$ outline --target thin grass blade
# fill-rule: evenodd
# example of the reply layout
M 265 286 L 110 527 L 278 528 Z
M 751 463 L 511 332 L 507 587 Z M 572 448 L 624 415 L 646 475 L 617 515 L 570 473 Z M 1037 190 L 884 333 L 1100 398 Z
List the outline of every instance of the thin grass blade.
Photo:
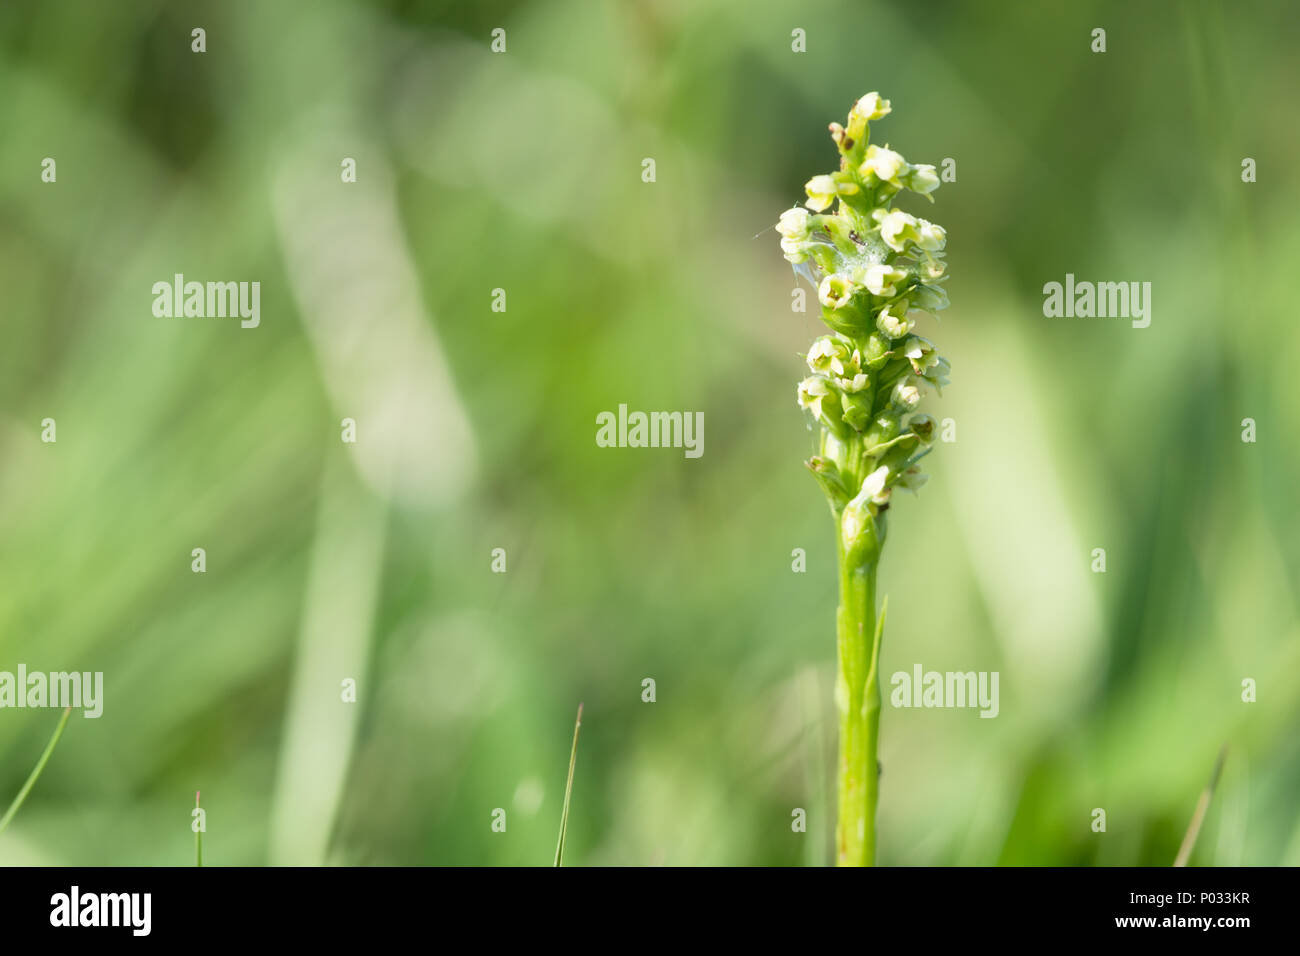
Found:
M 0 834 L 4 831 L 22 805 L 43 771 L 61 736 L 68 721 L 72 708 L 67 706 L 50 740 L 32 772 L 0 821 Z
M 567 830 L 578 740 L 584 704 L 580 703 L 578 707 L 573 736 L 561 821 L 554 866 L 558 867 L 562 866 L 563 854 Z
M 1206 814 L 1221 774 L 1227 751 L 1226 743 L 1220 750 L 1209 782 L 1199 799 L 1192 819 L 1181 845 L 1174 863 L 1173 867 L 1185 867 L 1193 850 Z

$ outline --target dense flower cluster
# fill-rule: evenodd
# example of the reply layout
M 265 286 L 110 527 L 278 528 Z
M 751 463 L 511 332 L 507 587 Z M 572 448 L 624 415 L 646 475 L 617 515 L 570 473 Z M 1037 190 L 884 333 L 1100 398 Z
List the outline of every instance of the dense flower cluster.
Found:
M 831 331 L 814 342 L 806 356 L 811 375 L 798 384 L 798 401 L 822 426 L 821 452 L 807 463 L 821 483 L 840 522 L 845 553 L 859 553 L 866 561 L 878 552 L 881 535 L 875 520 L 896 486 L 915 491 L 926 481 L 916 464 L 929 449 L 935 425 L 930 416 L 915 413 L 927 387 L 942 388 L 950 368 L 931 341 L 914 333 L 917 314 L 938 312 L 949 304 L 944 290 L 946 233 L 941 226 L 892 207 L 893 198 L 906 189 L 931 201 L 940 181 L 934 166 L 908 163 L 898 152 L 869 143 L 869 123 L 890 113 L 890 103 L 872 92 L 854 104 L 845 127 L 833 122 L 829 129 L 842 157 L 839 171 L 814 177 L 806 183 L 807 202 L 783 213 L 777 225 L 785 258 L 817 286 L 824 321 Z

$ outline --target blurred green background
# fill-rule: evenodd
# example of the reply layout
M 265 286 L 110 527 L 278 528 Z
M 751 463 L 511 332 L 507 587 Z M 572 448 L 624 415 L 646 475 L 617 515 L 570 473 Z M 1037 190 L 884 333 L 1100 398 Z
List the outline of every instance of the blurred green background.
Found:
M 830 861 L 835 577 L 832 531 L 821 494 L 801 466 L 814 440 L 793 393 L 819 319 L 790 311 L 793 277 L 769 226 L 836 157 L 825 127 L 870 89 L 890 97 L 895 111 L 874 132 L 915 162 L 957 161 L 934 206 L 902 203 L 948 228 L 952 309 L 920 330 L 953 362 L 952 386 L 925 409 L 958 429 L 927 461 L 928 487 L 895 503 L 880 588 L 891 599 L 882 670 L 998 670 L 1002 712 L 884 709 L 879 857 L 884 864 L 1169 864 L 1222 744 L 1230 751 L 1193 863 L 1300 864 L 1300 450 L 1300 327 L 1294 322 L 1300 29 L 1293 8 L 1261 3 L 1035 4 L 676 2 L 80 2 L 0 7 L 0 669 L 103 670 L 104 717 L 73 719 L 43 778 L 0 844 L 0 864 L 185 864 L 193 861 L 190 806 L 203 790 L 207 864 L 547 864 L 553 856 L 575 707 L 585 701 L 567 853 L 570 864 L 821 864 Z M 189 279 L 261 281 L 261 324 L 153 317 L 151 285 L 180 271 Z M 595 415 L 619 407 L 705 412 L 705 454 L 596 447 Z M 1076 278 L 1153 283 L 1152 324 L 1043 318 L 1042 284 Z M 21 787 L 57 720 L 57 711 L 0 710 L 0 805 Z M 340 183 L 342 157 L 357 159 L 358 183 Z M 40 182 L 42 158 L 57 159 L 57 184 Z M 357 420 L 358 443 L 340 442 L 342 418 Z M 358 680 L 358 703 L 340 701 L 342 679 Z M 193 27 L 207 29 L 207 53 L 190 52 Z M 1241 182 L 1242 158 L 1258 161 L 1258 183 Z M 1090 52 L 1092 28 L 1107 29 L 1107 52 Z M 43 418 L 57 420 L 57 444 L 40 442 Z M 792 809 L 808 811 L 808 833 L 791 832 Z M 807 574 L 791 572 L 792 549 L 807 550 Z M 507 52 L 488 51 L 495 27 L 507 30 Z M 507 573 L 491 572 L 492 549 L 506 549 Z M 807 53 L 791 52 L 792 29 L 807 31 Z M 1257 703 L 1241 702 L 1242 679 L 1257 681 Z

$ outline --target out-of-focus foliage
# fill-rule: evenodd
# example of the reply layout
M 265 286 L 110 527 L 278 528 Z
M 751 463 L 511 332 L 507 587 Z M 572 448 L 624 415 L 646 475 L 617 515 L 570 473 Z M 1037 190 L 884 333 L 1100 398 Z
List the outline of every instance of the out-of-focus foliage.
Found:
M 884 864 L 1168 864 L 1223 742 L 1230 754 L 1193 863 L 1300 863 L 1300 507 L 1300 330 L 1295 313 L 1297 21 L 1285 5 L 1200 3 L 1030 5 L 539 0 L 506 4 L 300 2 L 77 3 L 0 6 L 0 668 L 103 670 L 104 717 L 73 720 L 36 790 L 0 843 L 0 863 L 177 864 L 192 858 L 189 807 L 202 789 L 207 863 L 547 863 L 554 852 L 575 704 L 585 701 L 566 863 L 770 864 L 828 861 L 834 582 L 833 534 L 821 495 L 802 467 L 812 439 L 793 394 L 817 315 L 791 313 L 792 276 L 769 227 L 835 153 L 825 125 L 875 88 L 896 104 L 874 133 L 920 163 L 955 159 L 958 178 L 936 194 L 954 273 L 941 337 L 954 384 L 926 410 L 956 422 L 957 442 L 938 444 L 920 500 L 897 500 L 879 586 L 891 601 L 882 668 L 1000 671 L 1001 713 L 885 708 L 879 858 Z M 261 324 L 153 317 L 151 284 L 173 277 L 261 281 Z M 595 415 L 619 407 L 705 412 L 705 454 L 596 447 Z M 1042 288 L 1065 277 L 1153 283 L 1152 325 L 1042 316 Z M 57 721 L 58 711 L 0 710 L 0 803 L 18 789 Z M 342 418 L 358 420 L 358 444 L 340 443 Z M 342 157 L 357 159 L 358 183 L 340 183 Z M 793 808 L 808 810 L 808 834 L 790 831 Z M 207 29 L 207 53 L 189 51 L 193 27 Z M 43 418 L 57 419 L 57 444 L 39 441 Z M 359 680 L 358 703 L 339 701 L 346 677 Z M 807 550 L 807 574 L 791 573 L 791 549 Z M 1241 182 L 1242 158 L 1258 161 L 1258 183 Z M 57 159 L 57 184 L 39 180 L 45 156 Z M 1107 53 L 1089 51 L 1094 27 L 1107 29 Z M 207 573 L 190 572 L 194 547 L 207 549 Z M 807 30 L 807 54 L 791 52 L 792 29 Z M 1091 573 L 1093 548 L 1106 548 L 1107 573 Z M 506 29 L 506 53 L 489 52 L 493 28 Z M 1242 679 L 1258 682 L 1258 702 L 1241 702 Z

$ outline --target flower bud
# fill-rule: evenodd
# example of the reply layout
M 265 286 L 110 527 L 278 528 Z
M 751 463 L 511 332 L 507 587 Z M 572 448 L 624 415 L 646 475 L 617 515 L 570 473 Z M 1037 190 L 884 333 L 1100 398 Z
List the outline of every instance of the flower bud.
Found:
M 841 395 L 842 416 L 844 421 L 856 431 L 864 431 L 871 419 L 870 397 L 859 393 L 845 393 Z
M 871 454 L 877 454 L 900 435 L 900 420 L 897 408 L 890 407 L 883 410 L 877 415 L 864 435 L 864 444 Z
M 868 124 L 874 120 L 882 118 L 890 112 L 890 103 L 874 92 L 861 97 L 850 110 L 844 142 L 836 141 L 845 152 L 855 149 L 860 150 L 869 138 Z
M 865 453 L 868 457 L 873 458 L 878 466 L 886 466 L 892 471 L 904 465 L 919 445 L 921 440 L 918 435 L 910 431 L 901 431 L 890 440 L 867 446 Z
M 848 502 L 849 494 L 843 484 L 841 473 L 833 460 L 825 456 L 816 455 L 804 463 L 814 477 L 822 487 L 828 498 L 836 509 L 842 508 Z
M 867 338 L 866 350 L 862 357 L 863 365 L 871 371 L 875 371 L 883 367 L 892 357 L 892 350 L 890 341 L 879 333 L 873 333 Z
M 876 469 L 864 480 L 860 494 L 869 497 L 874 497 L 879 494 L 885 489 L 889 474 L 888 467 L 883 466 Z
M 873 499 L 884 492 L 889 469 L 880 468 L 870 474 L 864 481 L 860 492 L 844 506 L 840 524 L 841 540 L 846 559 L 851 566 L 870 560 L 877 551 L 879 543 L 875 521 Z
M 940 285 L 923 284 L 917 286 L 913 298 L 913 306 L 920 310 L 933 313 L 946 308 L 949 304 L 946 292 Z

